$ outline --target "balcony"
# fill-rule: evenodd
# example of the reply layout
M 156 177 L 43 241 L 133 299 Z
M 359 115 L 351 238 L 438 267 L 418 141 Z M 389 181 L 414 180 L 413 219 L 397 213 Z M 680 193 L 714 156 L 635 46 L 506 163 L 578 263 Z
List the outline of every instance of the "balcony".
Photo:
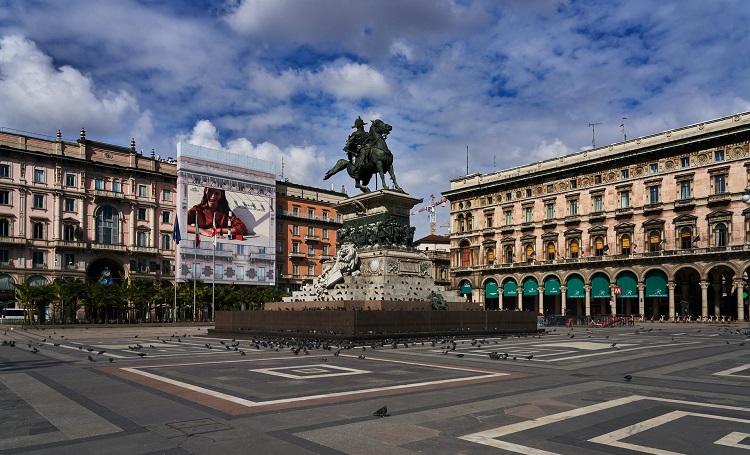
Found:
M 634 213 L 634 211 L 633 207 L 624 207 L 622 208 L 617 208 L 615 211 L 615 215 L 616 219 L 623 218 L 627 218 L 631 217 Z
M 325 222 L 330 223 L 342 224 L 342 219 L 340 215 L 338 215 L 334 218 L 328 217 L 315 216 L 311 216 L 297 212 L 282 211 L 278 213 L 280 216 L 291 217 L 301 219 L 317 221 Z
M 692 210 L 695 206 L 695 199 L 693 198 L 684 198 L 686 199 L 681 199 L 675 200 L 674 205 L 675 210 Z
M 0 244 L 26 245 L 26 239 L 22 237 L 21 237 L 0 236 Z
M 134 246 L 130 248 L 131 252 L 137 253 L 141 253 L 154 254 L 158 253 L 158 249 L 156 247 L 146 246 Z
M 92 191 L 96 202 L 97 201 L 103 199 L 123 200 L 125 198 L 124 193 L 112 191 L 108 190 L 96 189 Z
M 80 249 L 84 249 L 88 246 L 86 242 L 74 241 L 62 240 L 58 240 L 55 245 L 57 248 Z
M 320 237 L 319 236 L 311 235 L 305 235 L 304 239 L 305 239 L 306 242 L 318 242 L 320 241 Z
M 91 242 L 91 248 L 95 250 L 104 250 L 111 251 L 126 252 L 127 250 L 125 244 L 107 244 Z
M 32 268 L 37 269 L 48 269 L 47 264 L 43 263 L 32 263 Z
M 301 252 L 290 252 L 289 255 L 290 258 L 305 258 L 306 256 L 306 254 Z
M 4 261 L 0 262 L 0 267 L 12 267 L 13 265 L 13 260 L 7 260 L 9 261 Z
M 661 202 L 657 202 L 653 203 L 647 204 L 643 207 L 643 214 L 646 215 L 652 215 L 660 213 L 663 211 L 663 207 Z
M 713 194 L 708 196 L 708 206 L 710 207 L 714 206 L 725 205 L 729 203 L 731 199 L 731 195 L 726 192 L 725 193 Z
M 482 229 L 482 232 L 483 236 L 487 237 L 491 237 L 494 236 L 495 231 L 494 227 L 486 227 Z
M 319 258 L 321 261 L 330 260 L 334 258 L 335 257 L 327 254 L 321 254 L 319 257 Z
M 580 224 L 581 220 L 581 216 L 579 215 L 568 215 L 570 216 L 566 216 L 564 220 L 564 224 L 567 226 Z

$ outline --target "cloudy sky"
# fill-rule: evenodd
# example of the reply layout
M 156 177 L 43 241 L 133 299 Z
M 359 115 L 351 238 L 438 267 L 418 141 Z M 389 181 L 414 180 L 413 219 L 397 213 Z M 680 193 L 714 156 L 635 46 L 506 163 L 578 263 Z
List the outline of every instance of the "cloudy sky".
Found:
M 395 156 L 395 169 L 400 185 L 412 195 L 425 198 L 449 189 L 449 179 L 466 174 L 466 156 L 469 149 L 469 172 L 487 173 L 586 149 L 592 145 L 591 123 L 595 123 L 597 147 L 703 121 L 750 110 L 750 3 L 745 0 L 578 1 L 530 0 L 65 0 L 0 0 L 0 127 L 53 136 L 59 128 L 66 139 L 75 140 L 83 126 L 89 139 L 127 146 L 134 137 L 138 148 L 174 157 L 179 140 L 274 161 L 279 175 L 292 181 L 318 187 L 345 186 L 350 196 L 358 192 L 345 172 L 323 182 L 323 173 L 344 156 L 342 149 L 355 118 L 382 119 L 394 127 L 387 143 Z M 412 217 L 419 237 L 428 234 L 426 213 Z M 447 208 L 439 208 L 438 225 L 448 221 Z

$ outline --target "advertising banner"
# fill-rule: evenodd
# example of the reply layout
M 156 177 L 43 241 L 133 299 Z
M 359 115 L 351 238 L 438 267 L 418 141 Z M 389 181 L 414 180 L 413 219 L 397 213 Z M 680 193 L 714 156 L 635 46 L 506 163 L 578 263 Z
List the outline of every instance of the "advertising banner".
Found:
M 177 248 L 177 280 L 181 282 L 197 279 L 218 284 L 256 284 L 273 285 L 275 281 L 275 219 L 273 210 L 275 206 L 275 171 L 273 163 L 227 152 L 182 143 L 178 145 L 177 172 L 177 197 L 178 213 L 176 218 L 181 241 Z

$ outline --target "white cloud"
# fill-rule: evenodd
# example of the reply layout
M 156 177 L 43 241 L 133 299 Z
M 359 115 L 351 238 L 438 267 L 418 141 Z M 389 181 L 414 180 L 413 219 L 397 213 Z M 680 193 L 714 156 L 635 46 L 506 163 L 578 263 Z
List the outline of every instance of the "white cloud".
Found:
M 137 124 L 140 130 L 153 132 L 150 122 L 150 116 L 141 113 L 136 99 L 126 91 L 97 90 L 92 79 L 69 65 L 55 67 L 52 58 L 41 51 L 35 43 L 19 35 L 0 36 L 0 99 L 4 100 L 0 115 L 0 125 L 12 126 L 38 125 L 34 129 L 52 130 L 58 129 L 75 131 L 84 125 L 89 133 L 106 134 L 115 131 L 125 123 Z
M 382 74 L 367 65 L 347 63 L 347 64 L 324 67 L 320 72 L 310 76 L 311 82 L 320 87 L 325 91 L 333 94 L 340 98 L 358 99 L 366 97 L 369 98 L 379 98 L 388 95 L 389 89 L 388 85 Z

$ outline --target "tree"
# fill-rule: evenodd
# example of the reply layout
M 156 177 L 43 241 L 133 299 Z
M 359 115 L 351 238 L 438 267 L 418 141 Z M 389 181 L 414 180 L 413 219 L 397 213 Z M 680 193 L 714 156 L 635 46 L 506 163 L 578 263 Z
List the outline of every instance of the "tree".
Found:
M 108 284 L 101 283 L 100 281 L 94 281 L 88 285 L 88 291 L 89 299 L 86 304 L 86 314 L 87 320 L 99 320 L 107 322 L 107 309 L 119 310 L 116 316 L 119 321 L 121 312 L 125 307 L 125 301 L 123 297 L 123 291 L 120 285 L 116 283 Z M 91 318 L 92 314 L 95 318 Z
M 41 323 L 45 321 L 45 308 L 54 301 L 55 295 L 53 286 L 46 284 L 41 285 L 37 284 L 26 284 L 16 283 L 14 286 L 17 297 L 23 308 L 35 310 L 37 314 L 37 321 Z M 29 313 L 27 323 L 33 323 L 31 313 Z
M 126 288 L 124 294 L 125 298 L 127 298 L 133 306 L 136 312 L 136 319 L 141 320 L 146 320 L 150 311 L 150 306 L 156 296 L 158 291 L 153 280 L 140 278 L 134 278 L 136 279 L 131 279 L 129 284 Z

